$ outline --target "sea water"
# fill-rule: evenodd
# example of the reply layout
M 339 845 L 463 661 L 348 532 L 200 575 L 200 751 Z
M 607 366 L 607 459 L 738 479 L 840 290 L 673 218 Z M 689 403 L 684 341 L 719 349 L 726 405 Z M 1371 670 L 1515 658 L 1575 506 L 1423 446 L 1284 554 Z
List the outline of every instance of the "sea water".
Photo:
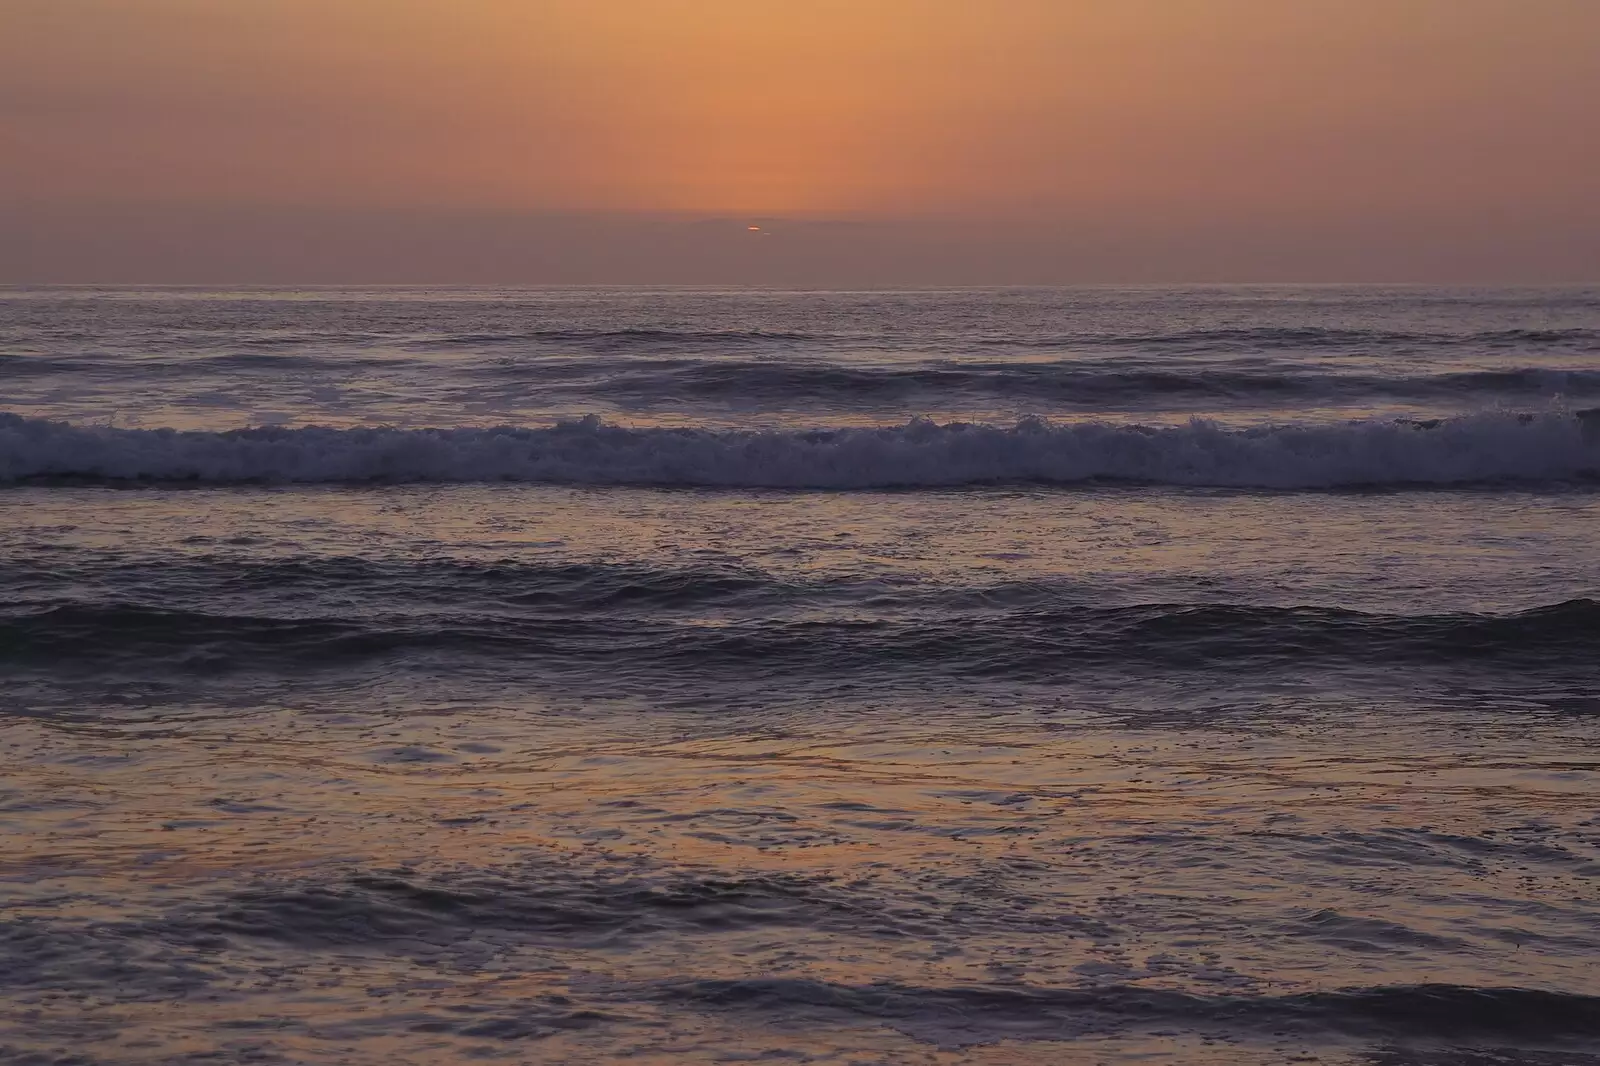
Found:
M 0 289 L 0 1060 L 31 1064 L 645 1062 L 1374 1064 L 1600 1064 L 1600 291 L 1283 288 L 808 292 L 627 290 Z

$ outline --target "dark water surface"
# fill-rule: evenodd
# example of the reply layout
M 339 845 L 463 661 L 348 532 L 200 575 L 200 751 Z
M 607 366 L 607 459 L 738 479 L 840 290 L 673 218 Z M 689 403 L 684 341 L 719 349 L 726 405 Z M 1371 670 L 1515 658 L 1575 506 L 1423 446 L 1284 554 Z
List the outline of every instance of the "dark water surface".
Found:
M 664 291 L 261 291 L 0 289 L 0 1062 L 32 1064 L 646 1062 L 1367 1064 L 1371 1066 L 1598 1066 L 1600 1023 L 1600 417 L 1600 293 L 1580 290 L 1265 289 L 812 293 Z

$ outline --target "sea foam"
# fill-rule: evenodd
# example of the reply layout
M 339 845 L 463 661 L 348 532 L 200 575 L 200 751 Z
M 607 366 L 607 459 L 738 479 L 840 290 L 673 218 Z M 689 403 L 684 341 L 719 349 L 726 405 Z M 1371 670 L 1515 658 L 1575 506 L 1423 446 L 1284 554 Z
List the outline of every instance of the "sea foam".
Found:
M 752 431 L 684 428 L 630 428 L 591 417 L 541 428 L 256 428 L 221 432 L 84 426 L 0 414 L 0 480 L 102 479 L 214 483 L 497 482 L 749 488 L 851 489 L 944 487 L 999 483 L 1077 484 L 1100 481 L 1197 486 L 1282 489 L 1581 481 L 1600 479 L 1600 431 L 1594 412 L 1532 414 L 1488 413 L 1425 423 L 1403 421 L 1271 425 L 1235 430 L 1198 420 L 1173 427 L 1027 420 L 1010 426 L 922 421 L 887 427 Z

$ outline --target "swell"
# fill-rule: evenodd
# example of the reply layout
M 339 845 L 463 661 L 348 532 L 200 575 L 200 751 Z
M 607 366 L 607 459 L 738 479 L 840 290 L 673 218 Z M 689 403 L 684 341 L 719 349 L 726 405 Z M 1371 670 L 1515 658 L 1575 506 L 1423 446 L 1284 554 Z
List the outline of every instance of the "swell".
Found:
M 759 605 L 766 609 L 802 603 L 816 596 L 848 597 L 878 591 L 878 584 L 800 584 L 739 567 L 676 567 L 626 563 L 532 562 L 506 559 L 489 561 L 297 556 L 267 559 L 208 554 L 190 558 L 142 557 L 136 553 L 79 551 L 53 565 L 42 561 L 0 562 L 0 590 L 15 609 L 31 603 L 62 606 L 51 599 L 69 588 L 85 595 L 177 610 L 215 610 L 232 605 L 303 612 L 321 596 L 336 596 L 353 610 L 427 611 L 442 606 L 485 614 L 534 610 L 561 613 L 640 610 L 654 612 L 717 606 Z
M 313 350 L 203 353 L 165 357 L 0 355 L 0 372 L 17 381 L 61 377 L 100 382 L 167 383 L 212 373 L 236 382 L 286 374 L 383 374 L 397 380 L 449 377 L 457 387 L 466 387 L 476 374 L 525 401 L 548 395 L 621 401 L 631 407 L 668 407 L 685 402 L 792 407 L 799 402 L 846 409 L 891 401 L 932 406 L 970 398 L 1068 407 L 1134 409 L 1184 402 L 1298 404 L 1312 407 L 1327 404 L 1403 401 L 1482 408 L 1512 400 L 1600 399 L 1600 368 L 1527 366 L 1420 374 L 1337 372 L 1292 366 L 1168 368 L 1156 362 L 1078 358 L 1056 361 L 928 360 L 892 365 L 793 357 L 741 358 L 736 355 L 647 357 L 627 361 L 546 356 L 506 356 L 437 363 L 415 354 Z
M 918 987 L 890 984 L 848 985 L 801 979 L 687 980 L 661 989 L 660 998 L 722 1008 L 792 1015 L 797 1012 L 863 1016 L 932 1029 L 929 1035 L 954 1035 L 951 1030 L 990 1029 L 1008 1036 L 1036 1038 L 1125 1030 L 1128 1026 L 1179 1025 L 1228 1033 L 1294 1030 L 1342 1032 L 1367 1038 L 1466 1039 L 1489 1036 L 1536 1043 L 1565 1042 L 1600 1036 L 1600 998 L 1574 993 L 1523 988 L 1492 988 L 1446 984 L 1358 988 L 1284 995 L 1204 995 L 1165 989 L 1119 986 L 1062 989 L 1021 986 Z
M 81 353 L 69 356 L 0 354 L 0 373 L 11 379 L 48 378 L 52 376 L 89 377 L 99 380 L 124 380 L 130 382 L 183 378 L 209 373 L 238 374 L 299 372 L 314 373 L 391 370 L 427 366 L 422 359 L 402 353 L 372 353 L 326 348 L 337 339 L 331 339 L 312 352 L 276 351 L 224 351 L 198 350 L 179 353 L 168 350 L 159 356 L 140 353 Z
M 1585 328 L 1535 329 L 1519 328 L 1448 333 L 1444 332 L 1316 327 L 1266 327 L 1203 329 L 1144 335 L 1101 335 L 1094 340 L 1109 347 L 1258 351 L 1262 350 L 1396 348 L 1516 348 L 1524 346 L 1558 347 L 1578 351 L 1600 350 L 1600 330 Z M 1070 335 L 1047 341 L 1041 340 L 1034 343 L 1060 343 L 1069 339 Z
M 1085 670 L 1128 668 L 1192 671 L 1220 668 L 1290 668 L 1316 664 L 1359 668 L 1446 665 L 1507 669 L 1580 668 L 1590 676 L 1600 638 L 1600 602 L 1580 599 L 1513 614 L 1384 615 L 1326 608 L 1168 605 L 947 613 L 925 617 L 873 617 L 856 608 L 795 618 L 709 618 L 603 612 L 572 614 L 538 610 L 477 614 L 446 606 L 430 612 L 312 613 L 270 616 L 117 603 L 41 603 L 8 607 L 0 617 L 0 668 L 28 670 L 140 670 L 182 667 L 210 670 L 273 670 L 339 667 L 362 661 L 449 662 L 488 660 L 547 673 L 622 676 L 693 675 L 828 677 L 897 674 L 1051 681 Z
M 589 873 L 566 868 L 515 868 L 424 879 L 392 870 L 356 874 L 341 882 L 266 883 L 239 891 L 213 914 L 191 917 L 204 931 L 287 942 L 311 950 L 357 945 L 375 949 L 395 940 L 445 942 L 499 929 L 542 941 L 637 938 L 655 933 L 691 931 L 705 933 L 772 926 L 845 927 L 841 917 L 860 917 L 862 907 L 833 893 L 819 880 L 781 875 L 712 876 L 687 871 L 657 879 L 611 871 Z
M 775 344 L 800 345 L 849 339 L 838 335 L 778 330 L 702 329 L 679 329 L 636 327 L 612 329 L 564 328 L 442 334 L 412 342 L 412 347 L 422 350 L 444 350 L 490 348 L 509 346 L 553 347 L 607 353 L 624 353 L 633 351 L 722 350 L 764 347 Z
M 889 427 L 775 431 L 639 428 L 605 424 L 594 416 L 545 428 L 265 428 L 220 432 L 94 428 L 0 414 L 0 482 L 64 479 L 197 483 L 508 482 L 732 488 L 841 489 L 944 487 L 1014 483 L 1061 485 L 1103 482 L 1272 489 L 1588 482 L 1600 477 L 1600 413 L 1483 414 L 1442 421 L 1268 425 L 1233 431 L 1202 420 L 1171 427 L 1024 420 L 1011 427 L 918 420 Z
M 881 347 L 899 349 L 922 347 L 1007 347 L 1020 349 L 1097 348 L 1164 350 L 1313 350 L 1387 347 L 1508 349 L 1531 346 L 1600 352 L 1600 330 L 1585 328 L 1522 328 L 1453 332 L 1284 326 L 1198 329 L 1143 333 L 1112 333 L 1095 331 L 1011 333 L 990 329 L 976 335 L 944 332 L 897 321 L 893 330 L 816 331 L 812 330 L 625 328 L 568 328 L 446 333 L 413 342 L 420 349 L 444 349 L 501 346 L 546 346 L 608 352 L 761 348 L 774 346 Z
M 842 404 L 952 394 L 1071 404 L 1139 406 L 1163 399 L 1345 401 L 1365 397 L 1435 401 L 1600 395 L 1600 369 L 1528 367 L 1403 376 L 1314 372 L 1286 368 L 1255 370 L 1206 369 L 1194 370 L 1136 369 L 1081 362 L 955 362 L 900 367 L 864 366 L 819 361 L 710 359 L 706 360 L 659 360 L 613 368 L 517 362 L 503 371 L 534 383 L 580 377 L 582 390 L 598 395 L 667 402 L 691 397 L 734 402 L 806 399 Z
M 1039 944 L 1115 936 L 1118 930 L 1059 901 L 1017 897 L 993 884 L 975 894 L 967 877 L 911 892 L 832 874 L 738 871 L 662 864 L 637 856 L 605 855 L 586 862 L 565 855 L 492 867 L 455 866 L 439 870 L 353 868 L 330 876 L 272 876 L 115 923 L 22 919 L 0 923 L 0 986 L 79 993 L 119 985 L 120 998 L 162 998 L 208 990 L 233 963 L 260 961 L 259 947 L 273 944 L 323 956 L 405 959 L 437 976 L 439 964 L 474 975 L 497 948 L 549 952 L 636 950 L 680 963 L 657 979 L 586 982 L 570 991 L 583 1005 L 625 1009 L 643 1002 L 779 1020 L 884 1024 L 944 1045 L 1169 1030 L 1234 1039 L 1338 1034 L 1360 1038 L 1553 1046 L 1600 1038 L 1600 998 L 1577 990 L 1456 983 L 1388 983 L 1293 992 L 1086 981 L 1065 985 L 1002 979 L 991 982 L 831 981 L 791 970 L 792 976 L 728 976 L 728 967 L 682 955 L 685 946 L 723 943 L 729 934 L 761 937 L 734 942 L 757 954 L 782 946 L 787 933 L 924 947 L 1030 936 Z M 477 984 L 484 1012 L 500 1012 L 513 1003 Z M 640 816 L 666 813 L 628 800 Z

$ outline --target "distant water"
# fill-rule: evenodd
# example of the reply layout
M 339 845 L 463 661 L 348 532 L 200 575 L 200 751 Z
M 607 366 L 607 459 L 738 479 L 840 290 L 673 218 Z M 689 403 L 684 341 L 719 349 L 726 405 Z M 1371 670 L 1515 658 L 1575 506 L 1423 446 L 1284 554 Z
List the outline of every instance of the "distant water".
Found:
M 1370 1066 L 1600 1066 L 1600 290 L 1268 289 L 819 292 L 0 289 L 0 1062 L 29 1064 L 590 1062 L 1361 1063 Z

